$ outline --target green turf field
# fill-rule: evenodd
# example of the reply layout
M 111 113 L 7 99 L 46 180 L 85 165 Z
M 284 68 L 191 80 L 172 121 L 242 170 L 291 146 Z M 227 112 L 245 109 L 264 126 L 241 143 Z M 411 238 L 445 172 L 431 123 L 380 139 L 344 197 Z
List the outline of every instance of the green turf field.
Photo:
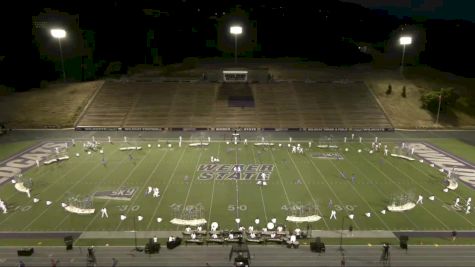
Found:
M 458 195 L 464 204 L 465 199 L 472 195 L 472 189 L 461 183 L 456 191 L 443 192 L 445 175 L 425 163 L 384 156 L 382 152 L 370 154 L 371 141 L 343 143 L 342 139 L 336 143 L 340 148 L 331 150 L 316 148 L 316 141 L 309 150 L 307 142 L 301 142 L 305 154 L 292 154 L 286 142 L 275 141 L 274 147 L 257 147 L 250 141 L 248 145 L 219 142 L 213 142 L 207 147 L 189 147 L 187 142 L 180 149 L 175 141 L 170 149 L 164 142 L 148 141 L 131 141 L 130 146 L 142 146 L 143 150 L 131 152 L 118 151 L 125 143 L 103 144 L 104 154 L 94 151 L 91 155 L 85 154 L 81 141 L 67 151 L 70 159 L 61 163 L 33 168 L 23 175 L 33 181 L 32 198 L 27 198 L 26 194 L 17 192 L 11 182 L 0 186 L 0 198 L 7 203 L 9 210 L 8 214 L 0 214 L 0 230 L 5 231 L 122 231 L 134 229 L 134 219 L 140 214 L 145 219 L 135 222 L 135 230 L 180 230 L 185 227 L 173 225 L 169 221 L 175 217 L 188 218 L 204 218 L 209 222 L 218 221 L 222 229 L 236 228 L 235 218 L 239 217 L 243 226 L 254 225 L 254 219 L 259 218 L 261 228 L 274 217 L 278 223 L 295 228 L 298 224 L 284 221 L 287 215 L 321 215 L 322 219 L 309 225 L 310 229 L 333 230 L 340 229 L 345 216 L 345 225 L 352 224 L 355 230 L 432 230 L 475 229 L 475 215 L 458 211 L 451 206 Z M 72 196 L 89 196 L 96 192 L 115 190 L 121 188 L 136 188 L 135 193 L 130 201 L 94 198 L 93 204 L 97 212 L 93 215 L 77 215 L 66 212 L 60 205 Z M 404 193 L 412 195 L 415 199 L 420 194 L 424 196 L 424 204 L 404 213 L 380 213 L 390 202 L 392 198 Z M 233 174 L 231 168 L 222 164 L 244 164 L 243 172 L 249 172 L 250 179 L 238 180 L 227 177 Z M 256 176 L 263 170 L 268 171 L 272 168 L 267 187 L 256 186 Z M 311 154 L 318 153 L 339 153 L 343 160 L 314 158 Z M 454 141 L 461 155 L 473 153 L 473 147 Z M 146 194 L 147 186 L 159 186 L 161 197 L 155 198 Z M 330 220 L 330 198 L 337 213 L 337 220 Z M 220 162 L 218 167 L 209 166 L 211 156 L 218 157 Z M 109 219 L 102 219 L 99 210 L 104 207 L 108 208 Z M 383 141 L 390 148 L 400 144 Z M 429 195 L 435 195 L 435 202 L 427 199 Z M 356 216 L 352 221 L 346 216 L 352 213 Z M 33 203 L 33 197 L 40 198 L 40 203 Z M 450 148 L 450 142 L 444 138 L 443 143 Z M 45 206 L 46 199 L 54 203 L 50 206 Z M 304 223 L 297 226 L 305 229 L 308 225 Z M 126 215 L 127 219 L 120 221 L 120 215 Z M 156 222 L 157 217 L 164 218 L 161 223 Z M 370 219 L 365 216 L 366 212 L 372 213 Z M 352 174 L 356 176 L 354 184 L 351 178 Z M 103 154 L 106 161 L 105 167 L 102 161 Z
M 19 152 L 26 149 L 36 143 L 39 143 L 36 141 L 22 141 L 20 142 L 13 142 L 5 144 L 1 144 L 0 155 L 0 160 L 3 160 L 14 155 Z

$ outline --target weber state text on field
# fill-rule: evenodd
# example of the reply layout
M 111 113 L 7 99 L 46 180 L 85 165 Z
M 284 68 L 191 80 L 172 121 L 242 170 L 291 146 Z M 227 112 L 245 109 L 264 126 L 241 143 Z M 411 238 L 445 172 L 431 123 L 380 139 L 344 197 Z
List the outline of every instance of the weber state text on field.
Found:
M 256 180 L 261 179 L 261 174 L 265 173 L 266 180 L 268 180 L 272 173 L 274 166 L 273 164 L 212 164 L 201 164 L 198 168 L 198 179 L 203 180 L 210 180 L 214 179 L 219 180 Z M 234 167 L 240 167 L 241 171 L 240 173 L 234 171 Z

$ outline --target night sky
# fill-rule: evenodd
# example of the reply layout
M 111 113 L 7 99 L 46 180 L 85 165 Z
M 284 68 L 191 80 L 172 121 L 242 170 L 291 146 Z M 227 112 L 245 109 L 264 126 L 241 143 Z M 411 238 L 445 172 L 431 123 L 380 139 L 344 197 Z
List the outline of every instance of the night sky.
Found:
M 38 85 L 40 80 L 55 80 L 61 75 L 58 69 L 58 48 L 56 40 L 52 40 L 47 25 L 43 28 L 35 26 L 34 18 L 42 13 L 48 13 L 49 25 L 64 23 L 58 14 L 77 15 L 77 23 L 69 23 L 68 38 L 62 41 L 66 67 L 77 71 L 76 80 L 88 80 L 102 77 L 109 62 L 118 61 L 123 63 L 122 71 L 126 73 L 127 67 L 139 64 L 152 64 L 159 65 L 179 62 L 188 57 L 212 57 L 233 58 L 234 40 L 228 31 L 231 24 L 237 22 L 243 24 L 245 33 L 239 39 L 239 56 L 251 58 L 296 57 L 337 66 L 371 62 L 374 58 L 358 49 L 359 45 L 366 44 L 394 59 L 387 67 L 397 67 L 401 52 L 396 39 L 402 34 L 414 34 L 414 44 L 407 48 L 407 64 L 425 64 L 443 70 L 466 76 L 475 76 L 474 60 L 462 60 L 475 58 L 475 41 L 471 38 L 475 33 L 473 5 L 475 1 L 449 0 L 347 0 L 292 1 L 288 0 L 222 1 L 143 1 L 102 0 L 98 1 L 72 1 L 38 2 L 20 12 L 9 8 L 1 9 L 4 40 L 0 46 L 0 83 L 26 88 Z M 24 35 L 31 27 L 32 33 L 30 41 L 28 35 Z M 30 79 L 24 80 L 25 73 L 29 73 Z M 44 8 L 51 8 L 53 15 Z M 15 17 L 9 16 L 18 13 Z
M 369 8 L 389 10 L 389 14 L 401 17 L 406 16 L 419 16 L 434 19 L 462 19 L 475 22 L 475 1 L 467 0 L 344 0 L 342 1 L 356 3 Z

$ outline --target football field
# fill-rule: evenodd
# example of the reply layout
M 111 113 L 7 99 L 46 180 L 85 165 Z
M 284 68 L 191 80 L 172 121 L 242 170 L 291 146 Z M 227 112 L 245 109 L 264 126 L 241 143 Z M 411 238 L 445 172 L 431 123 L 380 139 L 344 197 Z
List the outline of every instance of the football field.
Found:
M 69 139 L 67 148 L 59 154 L 69 156 L 68 160 L 32 168 L 23 173 L 22 181 L 32 181 L 31 198 L 15 189 L 14 183 L 8 182 L 0 186 L 0 197 L 8 206 L 8 213 L 0 215 L 0 228 L 4 231 L 164 231 L 183 230 L 185 226 L 171 224 L 172 219 L 204 219 L 209 223 L 218 222 L 221 229 L 237 229 L 236 218 L 240 218 L 240 226 L 262 228 L 275 217 L 277 225 L 285 226 L 289 229 L 336 230 L 352 225 L 354 230 L 466 230 L 475 228 L 475 217 L 473 213 L 466 214 L 466 201 L 474 190 L 459 180 L 457 190 L 444 192 L 446 174 L 415 155 L 413 161 L 384 155 L 383 148 L 371 153 L 373 139 L 366 138 L 360 143 L 357 137 L 353 139 L 348 135 L 347 142 L 342 138 L 320 138 L 304 140 L 251 140 L 245 145 L 242 139 L 237 145 L 231 140 L 213 140 L 206 146 L 189 146 L 201 141 L 188 139 L 179 147 L 177 138 L 169 141 L 130 137 L 128 143 L 116 138 L 110 144 L 106 138 L 98 139 L 103 153 L 98 150 L 88 154 L 84 149 L 85 138 L 76 140 L 74 147 Z M 416 202 L 419 195 L 424 197 L 423 204 L 404 212 L 388 212 L 386 207 L 394 202 L 409 201 Z M 74 214 L 65 210 L 61 203 L 95 208 L 95 213 L 87 215 Z M 401 153 L 401 140 L 381 139 L 382 146 L 387 145 L 389 153 Z M 302 223 L 286 221 L 287 216 L 305 217 L 314 215 L 322 217 L 318 222 Z M 159 188 L 161 195 L 157 198 L 147 192 L 149 186 Z M 141 146 L 141 150 L 121 151 L 120 147 Z M 292 146 L 302 146 L 303 153 L 292 153 Z M 108 208 L 108 218 L 101 218 L 101 208 Z M 266 174 L 265 186 L 257 184 L 262 174 Z M 460 207 L 453 206 L 456 197 L 460 197 Z M 331 210 L 336 210 L 336 219 L 330 219 Z M 319 148 L 318 145 L 332 145 L 336 148 Z M 65 143 L 56 142 L 48 147 L 61 146 Z M 211 163 L 211 157 L 218 158 L 220 163 Z M 238 165 L 242 172 L 236 173 L 233 169 Z M 256 225 L 256 217 L 261 222 Z

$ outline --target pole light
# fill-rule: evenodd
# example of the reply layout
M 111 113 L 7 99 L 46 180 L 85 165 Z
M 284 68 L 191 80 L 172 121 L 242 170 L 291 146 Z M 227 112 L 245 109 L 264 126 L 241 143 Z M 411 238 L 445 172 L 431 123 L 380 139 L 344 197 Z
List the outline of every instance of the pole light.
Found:
M 399 40 L 400 44 L 401 45 L 403 46 L 403 50 L 401 64 L 401 73 L 403 73 L 404 64 L 405 50 L 406 45 L 408 45 L 412 44 L 412 37 L 408 36 L 401 36 Z
M 237 63 L 237 36 L 241 34 L 242 34 L 243 30 L 241 26 L 231 26 L 230 29 L 230 33 L 234 35 L 235 37 L 235 63 Z
M 439 122 L 439 118 L 441 106 L 442 97 L 442 93 L 440 93 L 439 97 L 438 110 L 436 120 L 436 124 L 437 126 Z
M 51 32 L 52 37 L 58 39 L 59 47 L 60 51 L 61 63 L 62 65 L 63 79 L 64 83 L 66 80 L 66 76 L 65 72 L 63 55 L 62 50 L 61 43 L 61 39 L 66 37 L 66 31 L 63 29 L 53 29 L 49 32 Z

